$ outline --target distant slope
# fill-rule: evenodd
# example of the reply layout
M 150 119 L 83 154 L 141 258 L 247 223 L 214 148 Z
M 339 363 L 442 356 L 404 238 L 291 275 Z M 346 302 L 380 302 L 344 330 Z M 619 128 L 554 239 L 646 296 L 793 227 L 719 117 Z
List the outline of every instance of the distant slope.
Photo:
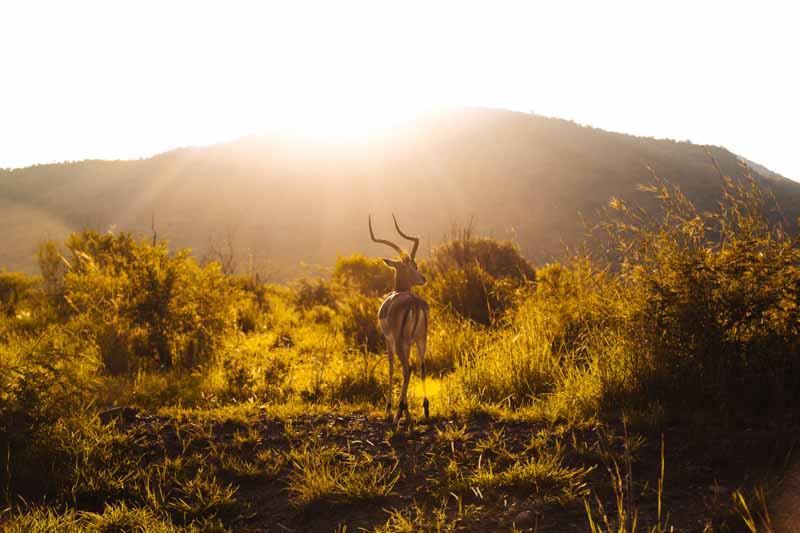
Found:
M 576 125 L 572 122 L 513 112 L 482 109 L 466 109 L 428 115 L 380 136 L 356 142 L 327 143 L 299 138 L 254 137 L 208 147 L 181 149 L 137 161 L 93 161 L 37 166 L 0 173 L 0 267 L 34 272 L 36 243 L 45 238 L 63 239 L 69 231 L 84 228 L 125 230 L 149 236 L 153 216 L 160 237 L 168 238 L 174 247 L 191 247 L 202 257 L 213 242 L 220 248 L 231 235 L 240 269 L 246 267 L 251 253 L 258 266 L 265 260 L 291 270 L 300 262 L 331 264 L 338 253 L 386 254 L 387 250 L 368 241 L 367 214 L 373 212 L 378 233 L 392 237 L 390 212 L 395 212 L 405 230 L 424 236 L 422 255 L 448 233 L 453 223 L 464 223 L 474 216 L 477 231 L 499 237 L 516 237 L 526 255 L 538 262 L 559 255 L 564 244 L 579 243 L 584 233 L 579 214 L 590 221 L 611 196 L 642 199 L 635 185 L 650 181 L 649 165 L 662 177 L 676 182 L 702 208 L 713 208 L 719 196 L 720 180 L 705 150 L 709 150 L 727 175 L 742 175 L 738 157 L 722 148 L 629 136 Z M 800 184 L 778 177 L 756 178 L 773 189 L 790 221 L 800 216 Z

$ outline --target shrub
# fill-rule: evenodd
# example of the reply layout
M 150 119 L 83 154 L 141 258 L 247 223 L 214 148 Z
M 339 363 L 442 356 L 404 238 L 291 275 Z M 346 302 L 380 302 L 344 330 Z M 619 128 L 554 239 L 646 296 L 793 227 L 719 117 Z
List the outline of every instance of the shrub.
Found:
M 439 306 L 454 312 L 479 324 L 488 325 L 494 324 L 514 303 L 516 294 L 515 287 L 512 281 L 506 278 L 495 279 L 477 263 L 458 269 L 452 269 L 432 277 L 426 287 L 421 291 Z
M 310 279 L 304 278 L 297 281 L 293 284 L 291 298 L 294 305 L 304 310 L 308 310 L 316 306 L 321 305 L 336 308 L 336 299 L 333 287 L 330 282 L 317 278 Z
M 43 280 L 43 289 L 54 305 L 62 307 L 64 303 L 63 295 L 64 289 L 63 284 L 69 263 L 63 256 L 57 244 L 51 240 L 40 243 L 37 254 L 38 264 Z
M 288 387 L 287 380 L 291 370 L 291 362 L 280 356 L 284 354 L 265 356 L 261 354 L 252 353 L 242 354 L 236 353 L 225 356 L 220 365 L 225 382 L 223 388 L 216 391 L 219 402 L 255 400 L 261 402 L 278 402 L 285 401 L 291 391 Z
M 80 411 L 89 403 L 96 385 L 95 374 L 98 364 L 98 356 L 92 345 L 63 327 L 52 325 L 43 331 L 31 337 L 16 337 L 12 342 L 0 345 L 0 487 L 13 489 L 25 495 L 36 495 L 49 488 L 55 463 L 59 459 L 54 455 L 51 445 L 51 430 L 55 423 L 62 418 Z
M 454 239 L 435 248 L 429 260 L 424 263 L 424 270 L 430 279 L 428 285 L 422 290 L 432 301 L 480 324 L 488 325 L 495 324 L 520 296 L 526 295 L 535 278 L 535 271 L 514 243 L 486 238 L 472 237 L 469 227 Z
M 332 365 L 328 373 L 329 376 L 321 392 L 325 399 L 336 403 L 341 402 L 357 403 L 362 402 L 373 404 L 385 401 L 388 383 L 384 374 L 377 371 L 380 363 L 385 363 L 384 358 L 373 355 L 368 352 L 361 352 L 360 359 L 355 357 L 349 357 Z M 381 372 L 386 367 L 381 367 Z
M 368 296 L 379 296 L 390 291 L 393 283 L 393 274 L 391 269 L 387 268 L 381 259 L 368 258 L 360 254 L 354 254 L 348 257 L 339 257 L 334 268 L 332 279 L 335 283 L 358 291 L 362 294 Z
M 426 372 L 430 375 L 452 371 L 468 357 L 479 350 L 488 337 L 482 327 L 459 315 L 445 310 L 434 309 L 431 314 L 431 323 L 429 328 L 427 348 L 425 360 L 426 364 Z
M 471 226 L 461 230 L 455 230 L 451 240 L 434 248 L 429 259 L 425 263 L 425 270 L 435 275 L 442 275 L 451 270 L 462 270 L 477 263 L 492 278 L 506 278 L 514 281 L 517 285 L 535 281 L 535 270 L 529 261 L 525 259 L 516 243 L 509 241 L 501 241 L 484 237 L 476 237 L 472 235 Z
M 5 272 L 0 272 L 0 316 L 4 315 L 10 318 L 16 318 L 20 306 L 30 299 L 34 290 L 40 282 L 37 279 L 29 277 L 21 273 Z
M 341 330 L 350 347 L 359 351 L 364 349 L 377 354 L 384 350 L 384 339 L 378 323 L 377 314 L 381 303 L 378 298 L 365 296 L 358 293 L 353 293 L 346 296 L 340 304 L 339 314 L 341 322 Z
M 569 354 L 573 362 L 587 361 L 600 346 L 593 342 L 593 335 L 601 331 L 615 331 L 621 326 L 620 305 L 624 298 L 615 278 L 602 270 L 598 270 L 586 257 L 574 257 L 565 265 L 558 263 L 551 263 L 537 271 L 537 283 L 535 297 L 525 305 L 534 305 L 546 320 L 545 324 L 552 344 L 551 348 L 554 353 Z M 525 314 L 517 313 L 514 319 Z
M 800 251 L 796 242 L 781 227 L 770 222 L 769 199 L 753 181 L 740 183 L 725 179 L 723 200 L 718 213 L 699 213 L 677 188 L 657 179 L 654 185 L 643 188 L 662 200 L 662 217 L 652 217 L 619 201 L 611 202 L 617 216 L 606 227 L 623 259 L 620 279 L 629 292 L 630 319 L 626 337 L 631 345 L 629 362 L 637 397 L 678 407 L 715 405 L 728 410 L 759 412 L 788 408 L 800 400 L 800 306 Z
M 263 312 L 269 311 L 269 297 L 272 291 L 272 287 L 261 282 L 258 275 L 252 276 L 239 275 L 237 276 L 228 276 L 229 282 L 246 295 L 250 296 L 253 303 Z
M 66 243 L 71 253 L 70 267 L 63 278 L 63 299 L 68 304 L 75 323 L 95 335 L 110 373 L 124 371 L 156 362 L 163 367 L 170 367 L 177 363 L 187 367 L 195 366 L 208 357 L 234 323 L 234 304 L 240 296 L 214 263 L 200 268 L 186 249 L 171 256 L 165 244 L 151 245 L 145 242 L 137 243 L 127 234 L 101 234 L 88 231 L 72 235 Z M 141 361 L 129 360 L 134 356 Z
M 260 327 L 262 313 L 261 308 L 256 302 L 251 299 L 246 299 L 239 302 L 236 311 L 236 327 L 243 333 L 247 334 L 255 332 Z
M 450 339 L 439 339 L 435 329 L 431 342 L 446 345 L 435 349 L 448 351 L 460 345 L 455 360 L 454 382 L 459 387 L 455 392 L 472 401 L 516 407 L 526 406 L 545 398 L 562 414 L 591 411 L 600 403 L 598 372 L 610 364 L 603 360 L 614 355 L 610 349 L 620 338 L 623 301 L 618 298 L 615 278 L 595 269 L 586 260 L 576 259 L 567 266 L 552 264 L 538 271 L 536 292 L 520 300 L 498 328 L 478 330 L 455 326 L 459 334 Z M 453 335 L 446 330 L 441 335 Z
M 335 320 L 337 315 L 335 310 L 327 306 L 322 305 L 318 305 L 311 308 L 305 315 L 306 319 L 311 322 L 317 324 L 332 324 Z

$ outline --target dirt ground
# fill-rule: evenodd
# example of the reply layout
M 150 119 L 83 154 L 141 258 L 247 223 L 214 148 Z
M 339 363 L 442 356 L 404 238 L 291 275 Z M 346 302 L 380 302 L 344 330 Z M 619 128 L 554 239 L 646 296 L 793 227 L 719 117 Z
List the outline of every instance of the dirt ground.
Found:
M 371 530 L 385 523 L 392 509 L 408 509 L 413 503 L 427 510 L 446 502 L 447 518 L 460 531 L 506 531 L 515 526 L 524 531 L 587 531 L 589 527 L 583 498 L 565 502 L 531 490 L 503 490 L 489 494 L 448 494 L 441 462 L 449 456 L 466 466 L 479 461 L 476 443 L 499 431 L 508 450 L 519 454 L 534 436 L 551 435 L 565 446 L 565 465 L 589 468 L 586 491 L 597 521 L 601 504 L 613 524 L 617 514 L 610 473 L 615 469 L 604 450 L 619 458 L 624 457 L 623 426 L 605 425 L 602 433 L 595 427 L 576 428 L 557 424 L 500 420 L 488 415 L 433 419 L 400 427 L 365 414 L 299 416 L 289 419 L 272 418 L 266 410 L 257 420 L 245 423 L 233 421 L 215 423 L 208 434 L 212 442 L 197 441 L 193 446 L 225 446 L 244 431 L 257 436 L 241 453 L 248 455 L 263 449 L 288 450 L 299 445 L 336 445 L 355 454 L 368 454 L 377 464 L 396 465 L 401 474 L 390 496 L 348 504 L 317 503 L 301 508 L 292 504 L 287 478 L 291 465 L 286 464 L 278 475 L 243 479 L 234 477 L 224 480 L 238 486 L 237 498 L 247 510 L 234 526 L 237 531 L 331 532 L 346 524 L 347 531 Z M 664 427 L 665 473 L 663 482 L 662 519 L 667 516 L 675 531 L 702 531 L 712 522 L 717 530 L 738 530 L 742 520 L 733 519 L 730 504 L 734 490 L 741 488 L 747 493 L 785 467 L 798 433 L 783 431 L 702 431 Z M 628 507 L 636 510 L 639 527 L 657 524 L 658 503 L 657 490 L 661 467 L 661 434 L 631 434 L 630 476 L 624 458 L 619 460 Z M 192 421 L 137 415 L 121 425 L 139 434 L 155 453 L 186 454 L 178 436 Z M 776 531 L 790 531 L 800 506 L 800 469 L 795 469 L 770 493 Z M 448 441 L 448 429 L 460 436 Z

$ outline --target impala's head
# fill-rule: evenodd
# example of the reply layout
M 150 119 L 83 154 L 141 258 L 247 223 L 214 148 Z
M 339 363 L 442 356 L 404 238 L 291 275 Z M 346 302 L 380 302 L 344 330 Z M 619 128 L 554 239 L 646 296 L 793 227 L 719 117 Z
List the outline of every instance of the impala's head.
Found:
M 408 291 L 411 287 L 425 284 L 427 279 L 419 272 L 417 264 L 415 260 L 415 256 L 419 246 L 419 238 L 407 235 L 400 229 L 395 217 L 392 215 L 397 232 L 404 238 L 414 243 L 410 256 L 401 247 L 390 241 L 376 238 L 373 231 L 371 221 L 371 215 L 369 218 L 369 224 L 370 234 L 373 241 L 389 246 L 397 252 L 400 256 L 400 261 L 386 258 L 383 259 L 384 263 L 395 271 L 394 291 Z

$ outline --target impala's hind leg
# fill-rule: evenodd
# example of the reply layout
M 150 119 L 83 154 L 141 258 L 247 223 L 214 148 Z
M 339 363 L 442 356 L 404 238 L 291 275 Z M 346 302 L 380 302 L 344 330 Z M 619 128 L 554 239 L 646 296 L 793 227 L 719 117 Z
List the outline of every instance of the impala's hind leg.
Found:
M 395 356 L 394 351 L 393 341 L 387 337 L 386 340 L 388 363 L 388 383 L 387 400 L 385 414 L 387 421 L 391 420 L 391 416 L 393 393 L 393 385 L 394 363 Z
M 394 422 L 397 423 L 405 410 L 405 414 L 406 420 L 410 422 L 410 416 L 408 408 L 407 391 L 410 379 L 411 372 L 411 368 L 409 360 L 409 355 L 410 347 L 405 346 L 398 342 L 397 349 L 397 355 L 402 367 L 403 377 L 403 383 L 400 396 L 400 401 Z
M 424 336 L 417 340 L 416 344 L 417 348 L 418 357 L 420 365 L 420 376 L 422 381 L 423 393 L 423 406 L 425 419 L 429 419 L 429 402 L 427 397 L 426 382 L 426 364 L 425 359 L 427 338 Z

